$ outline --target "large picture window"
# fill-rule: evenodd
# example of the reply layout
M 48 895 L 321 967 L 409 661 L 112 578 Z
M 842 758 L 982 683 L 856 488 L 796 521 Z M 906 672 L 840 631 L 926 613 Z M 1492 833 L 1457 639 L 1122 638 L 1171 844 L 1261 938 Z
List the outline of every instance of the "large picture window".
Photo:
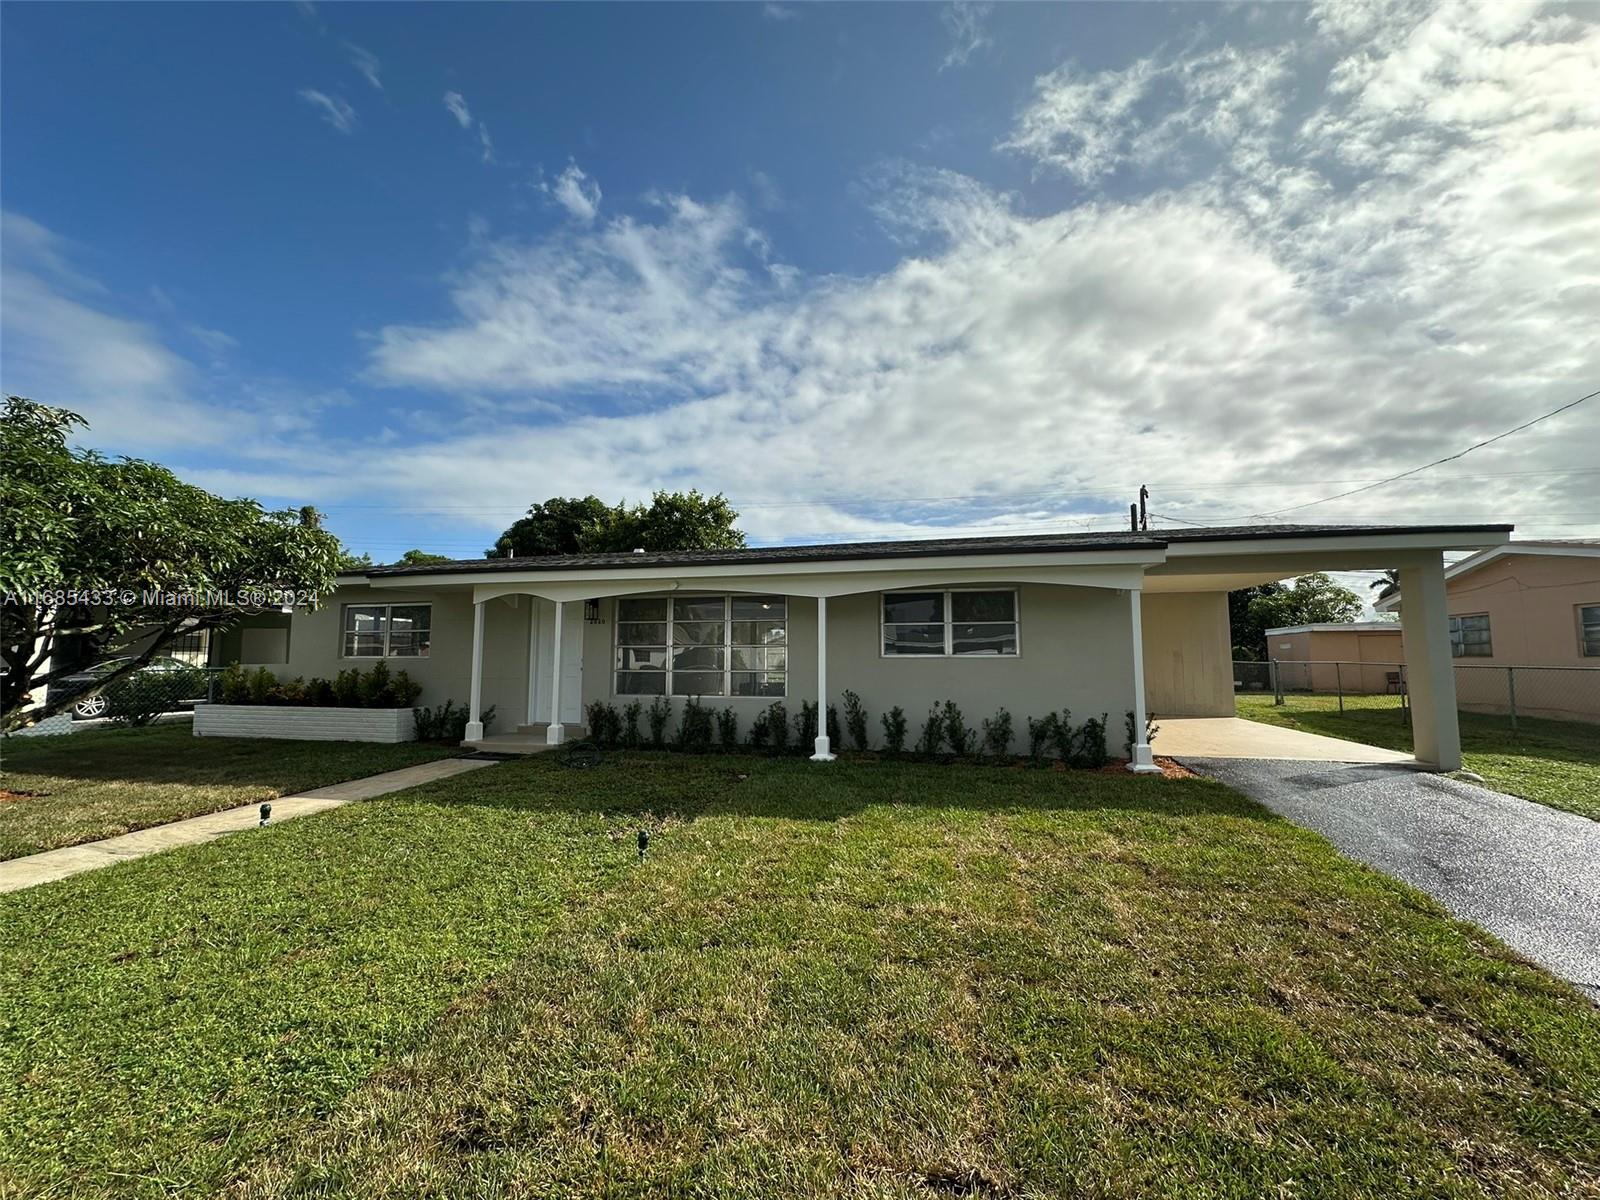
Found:
M 1019 651 L 1019 628 L 1017 594 L 1014 589 L 978 590 L 954 590 L 891 592 L 882 595 L 882 653 L 886 656 L 1016 656 Z
M 431 643 L 431 605 L 345 605 L 343 612 L 342 656 L 346 658 L 428 657 Z
M 783 697 L 786 693 L 787 661 L 786 597 L 718 596 L 620 598 L 617 603 L 614 691 L 618 695 L 728 696 Z
M 1585 657 L 1600 657 L 1600 604 L 1579 606 L 1578 610 L 1580 645 L 1581 654 Z
M 1490 631 L 1490 620 L 1487 614 L 1449 616 L 1449 629 L 1452 656 L 1457 658 L 1464 657 L 1488 657 L 1493 655 Z

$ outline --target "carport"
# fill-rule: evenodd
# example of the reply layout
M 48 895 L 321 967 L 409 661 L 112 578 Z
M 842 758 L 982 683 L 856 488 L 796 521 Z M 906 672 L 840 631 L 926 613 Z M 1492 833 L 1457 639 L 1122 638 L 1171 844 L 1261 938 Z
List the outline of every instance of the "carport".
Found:
M 1180 759 L 1249 759 L 1357 763 L 1406 763 L 1414 761 L 1412 756 L 1403 752 L 1235 717 L 1181 717 L 1161 719 L 1156 746 L 1162 756 Z

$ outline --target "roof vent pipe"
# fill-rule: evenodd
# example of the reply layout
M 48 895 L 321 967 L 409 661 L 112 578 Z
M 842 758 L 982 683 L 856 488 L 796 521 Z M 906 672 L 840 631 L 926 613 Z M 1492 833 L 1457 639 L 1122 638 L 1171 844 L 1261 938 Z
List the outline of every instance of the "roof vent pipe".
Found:
M 1139 532 L 1139 525 L 1138 504 L 1130 504 L 1130 521 L 1131 531 L 1135 533 Z

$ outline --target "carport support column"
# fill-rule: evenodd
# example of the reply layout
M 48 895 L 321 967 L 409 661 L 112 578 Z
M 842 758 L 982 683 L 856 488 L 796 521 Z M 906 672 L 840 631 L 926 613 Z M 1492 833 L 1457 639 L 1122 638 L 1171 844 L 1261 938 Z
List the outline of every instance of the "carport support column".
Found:
M 1142 591 L 1136 588 L 1128 590 L 1132 646 L 1134 741 L 1127 770 L 1138 773 L 1158 773 L 1161 769 L 1154 763 L 1151 746 L 1146 739 L 1147 724 L 1142 636 Z
M 1422 566 L 1400 569 L 1401 611 L 1407 686 L 1412 713 L 1414 756 L 1419 763 L 1439 772 L 1457 771 L 1462 765 L 1453 663 L 1449 634 L 1443 561 L 1440 555 Z
M 819 762 L 834 761 L 835 757 L 831 752 L 830 740 L 827 734 L 827 711 L 826 646 L 827 596 L 819 596 L 817 602 L 817 726 L 818 732 L 814 744 L 814 752 L 810 761 Z
M 469 720 L 466 727 L 464 740 L 470 742 L 481 740 L 485 734 L 481 716 L 482 659 L 484 632 L 485 601 L 476 601 L 473 607 L 474 614 L 469 701 Z
M 558 600 L 554 602 L 551 702 L 546 741 L 548 745 L 560 745 L 564 739 L 564 728 L 561 721 L 561 692 L 564 603 Z

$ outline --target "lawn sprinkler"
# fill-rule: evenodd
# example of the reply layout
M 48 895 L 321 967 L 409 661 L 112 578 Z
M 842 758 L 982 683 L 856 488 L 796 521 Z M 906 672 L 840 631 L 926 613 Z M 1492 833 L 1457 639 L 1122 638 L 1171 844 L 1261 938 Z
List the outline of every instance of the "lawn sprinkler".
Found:
M 645 859 L 649 843 L 649 834 L 647 829 L 641 828 L 638 833 L 637 841 L 638 853 L 638 859 L 642 863 Z
M 271 817 L 272 805 L 265 802 L 260 805 L 260 817 L 258 827 L 264 827 L 268 825 Z

